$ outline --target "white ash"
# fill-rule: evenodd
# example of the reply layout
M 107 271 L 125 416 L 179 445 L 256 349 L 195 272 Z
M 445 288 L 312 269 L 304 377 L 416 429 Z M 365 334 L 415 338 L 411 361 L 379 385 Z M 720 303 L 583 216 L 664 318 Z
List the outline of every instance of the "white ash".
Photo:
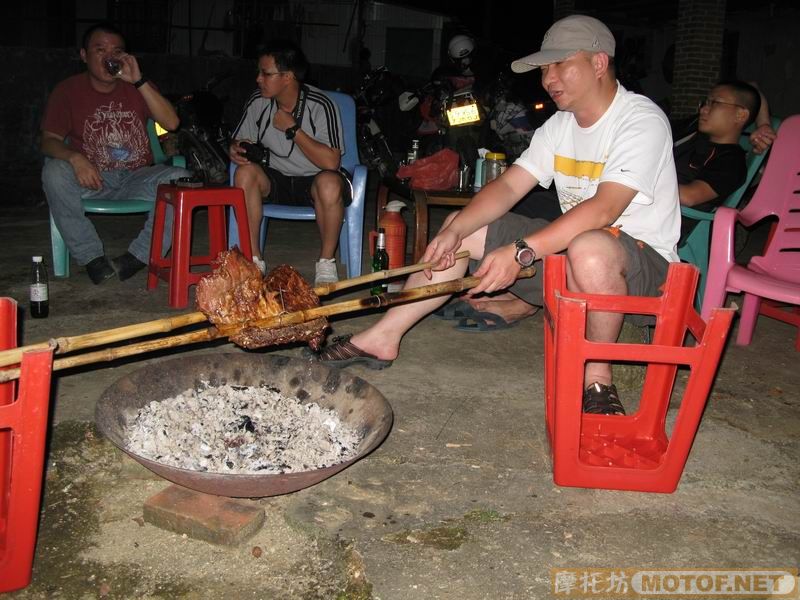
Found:
M 285 397 L 273 388 L 224 385 L 216 387 L 205 385 L 203 389 L 186 391 L 174 397 L 144 405 L 128 423 L 128 451 L 166 465 L 197 471 L 231 474 L 277 474 L 309 471 L 334 465 L 355 458 L 361 438 L 356 429 L 343 423 L 335 412 L 312 402 L 303 404 L 295 397 Z

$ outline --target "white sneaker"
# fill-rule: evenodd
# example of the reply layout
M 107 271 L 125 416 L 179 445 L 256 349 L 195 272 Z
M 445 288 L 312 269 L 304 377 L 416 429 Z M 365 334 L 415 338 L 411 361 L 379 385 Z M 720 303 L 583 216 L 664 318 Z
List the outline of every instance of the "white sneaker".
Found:
M 334 283 L 339 282 L 335 259 L 331 258 L 332 259 L 319 259 L 315 264 L 315 287 L 324 284 Z
M 262 276 L 266 275 L 266 264 L 264 260 L 259 257 L 253 256 L 253 262 L 259 269 L 262 275 Z

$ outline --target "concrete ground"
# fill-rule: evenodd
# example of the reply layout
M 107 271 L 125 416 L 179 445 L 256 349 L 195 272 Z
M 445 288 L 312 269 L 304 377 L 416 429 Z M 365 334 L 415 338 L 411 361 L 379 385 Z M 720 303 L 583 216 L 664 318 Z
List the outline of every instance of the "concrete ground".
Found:
M 142 520 L 142 502 L 169 484 L 127 459 L 91 427 L 95 403 L 106 386 L 153 361 L 198 352 L 242 352 L 227 342 L 191 347 L 60 372 L 54 376 L 45 499 L 31 586 L 11 598 L 338 598 L 425 599 L 554 598 L 550 569 L 709 569 L 796 568 L 800 559 L 799 441 L 800 399 L 792 327 L 762 318 L 750 347 L 728 346 L 679 487 L 673 495 L 559 487 L 553 484 L 543 406 L 543 323 L 541 313 L 512 329 L 478 335 L 453 331 L 453 323 L 427 317 L 405 337 L 399 358 L 389 370 L 350 369 L 383 392 L 394 411 L 394 426 L 384 443 L 372 454 L 328 480 L 293 494 L 258 500 L 267 513 L 264 526 L 252 539 L 235 547 L 216 546 L 156 528 Z M 35 321 L 26 316 L 30 255 L 50 253 L 47 210 L 39 208 L 2 209 L 0 221 L 3 249 L 0 259 L 0 293 L 18 300 L 25 311 L 21 329 L 23 344 L 136 323 L 185 312 L 168 309 L 166 284 L 146 292 L 144 272 L 123 283 L 113 280 L 95 287 L 76 264 L 69 279 L 50 279 L 50 318 Z M 291 263 L 311 278 L 317 242 L 313 223 L 275 222 L 268 238 L 268 264 Z M 94 216 L 110 256 L 121 253 L 142 222 L 139 216 Z M 333 320 L 335 335 L 356 331 L 377 319 L 378 314 L 362 314 Z M 300 356 L 301 347 L 270 349 L 272 353 Z M 673 421 L 680 401 L 675 398 L 668 420 Z M 612 597 L 600 588 L 590 597 Z M 369 205 L 366 229 L 375 221 Z M 682 389 L 687 373 L 681 372 L 677 388 Z M 435 210 L 434 222 L 446 213 Z

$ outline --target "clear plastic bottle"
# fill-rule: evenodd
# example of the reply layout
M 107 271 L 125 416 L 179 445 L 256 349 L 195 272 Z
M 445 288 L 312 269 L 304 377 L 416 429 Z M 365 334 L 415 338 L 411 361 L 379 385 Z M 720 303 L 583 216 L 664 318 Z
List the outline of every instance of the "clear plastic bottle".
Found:
M 375 250 L 372 260 L 372 273 L 387 270 L 389 265 L 389 256 L 386 250 L 386 243 L 385 230 L 379 227 Z M 387 286 L 386 282 L 381 282 L 371 288 L 371 295 L 378 295 L 387 291 Z
M 30 313 L 33 318 L 46 318 L 49 313 L 49 299 L 48 278 L 47 271 L 41 256 L 32 256 L 32 265 L 30 291 Z

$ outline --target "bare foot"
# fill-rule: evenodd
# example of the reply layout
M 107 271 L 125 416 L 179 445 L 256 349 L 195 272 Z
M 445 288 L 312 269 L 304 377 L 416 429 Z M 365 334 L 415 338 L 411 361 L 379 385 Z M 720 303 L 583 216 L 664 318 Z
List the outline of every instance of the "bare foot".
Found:
M 540 310 L 540 307 L 529 304 L 510 292 L 507 292 L 496 296 L 475 298 L 465 298 L 471 306 L 480 312 L 487 312 L 495 314 L 502 318 L 508 323 L 518 321 L 535 314 Z M 492 322 L 489 318 L 488 322 Z
M 362 350 L 384 360 L 392 360 L 396 359 L 399 353 L 399 343 L 400 339 L 384 335 L 374 327 L 353 335 L 349 342 Z

